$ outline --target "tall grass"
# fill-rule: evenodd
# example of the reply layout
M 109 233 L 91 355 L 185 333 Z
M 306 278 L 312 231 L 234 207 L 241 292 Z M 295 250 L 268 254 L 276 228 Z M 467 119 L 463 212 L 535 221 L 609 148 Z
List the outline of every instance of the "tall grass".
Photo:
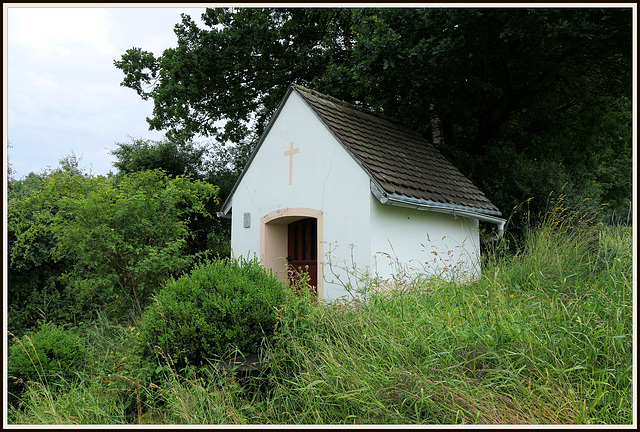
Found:
M 367 292 L 349 300 L 319 303 L 310 297 L 291 294 L 279 310 L 278 339 L 263 350 L 269 366 L 259 377 L 247 378 L 223 370 L 186 368 L 178 371 L 161 365 L 146 365 L 128 352 L 137 331 L 100 322 L 86 337 L 95 342 L 96 369 L 80 383 L 58 390 L 34 382 L 20 407 L 10 409 L 10 423 L 23 423 L 290 424 L 629 424 L 633 422 L 632 367 L 632 228 L 596 226 L 588 214 L 566 210 L 559 202 L 546 218 L 528 232 L 524 243 L 516 254 L 499 248 L 485 257 L 482 279 L 467 284 L 424 279 L 407 280 L 389 293 Z M 116 387 L 103 381 L 121 374 Z
M 281 401 L 272 414 L 280 422 L 313 423 L 570 423 L 628 423 L 632 421 L 632 274 L 631 231 L 595 226 L 591 213 L 566 209 L 560 200 L 542 222 L 528 231 L 524 246 L 515 256 L 500 249 L 486 259 L 481 280 L 470 284 L 445 283 L 437 280 L 413 280 L 389 295 L 372 293 L 366 298 L 317 307 L 308 305 L 284 308 L 282 342 L 286 348 L 274 362 L 277 376 L 290 377 L 273 385 L 271 399 Z

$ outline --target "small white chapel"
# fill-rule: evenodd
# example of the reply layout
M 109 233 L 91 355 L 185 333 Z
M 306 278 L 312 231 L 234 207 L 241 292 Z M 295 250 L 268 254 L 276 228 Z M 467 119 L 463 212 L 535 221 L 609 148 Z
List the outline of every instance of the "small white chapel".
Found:
M 393 280 L 400 268 L 414 274 L 439 276 L 452 280 L 468 281 L 480 277 L 480 221 L 495 224 L 501 237 L 506 222 L 498 208 L 439 152 L 430 141 L 410 128 L 383 116 L 366 112 L 344 102 L 295 84 L 290 86 L 219 214 L 231 218 L 231 246 L 234 257 L 256 258 L 285 282 L 291 268 L 306 271 L 319 299 L 334 299 L 346 295 L 345 281 L 352 280 L 354 270 L 380 281 Z

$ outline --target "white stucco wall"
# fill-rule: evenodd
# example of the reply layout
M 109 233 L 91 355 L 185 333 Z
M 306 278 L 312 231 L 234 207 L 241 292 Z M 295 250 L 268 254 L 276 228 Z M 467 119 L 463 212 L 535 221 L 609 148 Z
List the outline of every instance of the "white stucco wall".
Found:
M 372 272 L 382 279 L 389 279 L 400 273 L 440 275 L 447 279 L 468 280 L 476 278 L 480 275 L 479 260 L 480 253 L 479 243 L 478 220 L 452 216 L 452 215 L 381 204 L 373 195 L 371 201 L 371 250 L 373 255 Z
M 324 251 L 336 252 L 336 258 L 350 258 L 348 244 L 354 244 L 354 261 L 359 262 L 368 262 L 370 251 L 369 233 L 370 227 L 369 178 L 298 95 L 293 91 L 265 136 L 259 150 L 238 185 L 232 199 L 232 252 L 236 256 L 260 257 L 260 218 L 276 210 L 290 208 L 305 208 L 323 211 L 323 232 L 325 244 Z M 325 266 L 324 298 L 335 298 L 345 294 L 335 278 Z M 283 154 L 289 150 L 291 144 L 300 151 L 293 155 L 292 184 L 289 184 L 289 157 Z M 243 227 L 243 216 L 245 212 L 250 212 L 251 225 L 248 229 Z
M 346 282 L 356 285 L 357 275 L 348 272 L 366 273 L 386 280 L 404 270 L 414 273 L 442 274 L 445 278 L 468 279 L 479 276 L 479 245 L 478 220 L 381 204 L 371 193 L 369 177 L 294 90 L 290 95 L 262 141 L 260 147 L 240 181 L 232 197 L 232 251 L 235 256 L 266 258 L 261 254 L 261 218 L 263 223 L 263 243 L 266 220 L 272 221 L 278 210 L 294 210 L 301 214 L 313 214 L 307 210 L 322 212 L 323 257 L 319 257 L 319 267 L 324 266 L 318 277 L 323 277 L 322 298 L 333 299 L 347 294 L 343 287 Z M 282 217 L 278 226 L 270 225 L 268 237 L 272 239 L 281 235 L 286 236 L 286 225 L 292 218 Z M 293 157 L 291 180 L 289 185 L 290 157 L 283 154 L 291 148 L 300 150 Z M 250 213 L 250 227 L 244 228 L 243 223 L 245 213 Z

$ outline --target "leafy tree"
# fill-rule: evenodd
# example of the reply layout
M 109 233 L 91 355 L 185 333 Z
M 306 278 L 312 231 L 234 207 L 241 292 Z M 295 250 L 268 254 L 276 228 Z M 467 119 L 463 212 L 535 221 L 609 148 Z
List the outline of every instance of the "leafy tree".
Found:
M 27 197 L 9 199 L 7 208 L 8 214 L 7 224 L 8 258 L 8 329 L 17 334 L 34 326 L 38 320 L 45 319 L 58 323 L 72 320 L 69 314 L 71 302 L 65 295 L 65 286 L 62 276 L 73 268 L 74 262 L 72 257 L 56 260 L 51 256 L 51 250 L 55 247 L 56 243 L 51 227 L 54 215 L 49 211 L 39 208 Z M 28 197 L 31 193 L 38 194 L 39 190 L 38 184 L 44 180 L 39 176 L 31 173 L 23 180 L 14 184 L 14 195 L 17 189 Z M 27 193 L 27 189 L 34 192 Z
M 631 195 L 631 132 L 629 118 L 631 95 L 631 8 L 440 9 L 249 9 L 207 9 L 202 18 L 209 29 L 201 29 L 185 14 L 175 28 L 178 44 L 157 58 L 140 48 L 129 49 L 115 65 L 126 75 L 121 85 L 134 89 L 143 99 L 154 99 L 153 115 L 148 121 L 152 129 L 168 129 L 173 136 L 191 137 L 199 134 L 249 147 L 261 135 L 289 83 L 296 81 L 399 120 L 428 136 L 433 132 L 431 119 L 438 118 L 444 140 L 439 149 L 490 197 L 506 214 L 515 205 L 535 195 L 534 211 L 542 210 L 548 194 L 564 187 L 581 198 L 617 202 Z M 596 156 L 603 153 L 614 158 Z
M 117 158 L 113 165 L 120 175 L 142 171 L 157 169 L 161 169 L 173 177 L 186 174 L 193 178 L 205 179 L 211 183 L 220 186 L 219 198 L 224 200 L 232 188 L 236 179 L 249 157 L 246 147 L 229 145 L 225 146 L 217 142 L 196 144 L 192 141 L 184 141 L 166 138 L 160 141 L 132 137 L 130 142 L 116 143 L 116 148 L 109 152 Z
M 210 184 L 183 176 L 171 178 L 161 171 L 153 170 L 124 175 L 121 179 L 77 175 L 70 172 L 55 172 L 45 177 L 39 190 L 13 203 L 9 208 L 9 220 L 14 237 L 10 243 L 10 254 L 13 266 L 29 255 L 35 238 L 45 232 L 54 245 L 52 249 L 45 248 L 42 253 L 56 260 L 74 257 L 76 261 L 73 270 L 67 273 L 65 284 L 73 290 L 77 306 L 88 305 L 92 308 L 103 306 L 121 312 L 123 306 L 131 306 L 139 315 L 151 295 L 166 278 L 187 268 L 192 257 L 184 251 L 185 242 L 190 235 L 184 215 L 206 214 L 205 202 L 215 198 L 218 189 Z M 35 221 L 22 226 L 27 211 L 31 213 Z
M 309 81 L 322 74 L 326 66 L 344 58 L 344 50 L 351 45 L 351 9 L 226 9 L 206 9 L 201 18 L 211 30 L 200 29 L 188 15 L 182 14 L 182 22 L 175 26 L 178 47 L 167 49 L 158 59 L 151 53 L 140 48 L 130 48 L 115 65 L 126 74 L 122 85 L 134 89 L 141 98 L 154 100 L 154 116 L 147 119 L 151 129 L 169 130 L 168 137 L 190 138 L 197 134 L 217 137 L 220 142 L 246 143 L 261 135 L 268 120 L 291 82 L 297 79 Z M 220 120 L 226 124 L 219 126 Z
M 239 174 L 237 158 L 241 156 L 236 145 L 223 147 L 215 143 L 207 143 L 198 145 L 193 142 L 166 138 L 160 141 L 132 138 L 130 142 L 120 143 L 110 153 L 116 157 L 114 167 L 118 169 L 118 176 L 154 169 L 162 169 L 168 176 L 175 177 L 185 173 L 194 179 L 203 180 L 219 187 L 218 200 L 208 200 L 206 206 L 207 213 L 184 216 L 191 234 L 187 241 L 187 249 L 190 254 L 206 252 L 217 256 L 230 256 L 230 220 L 215 217 L 215 212 L 219 210 L 220 202 L 228 196 Z
M 204 156 L 208 150 L 204 147 L 198 147 L 191 141 L 184 142 L 166 139 L 159 141 L 131 138 L 131 142 L 117 143 L 117 148 L 109 152 L 116 157 L 116 161 L 113 165 L 120 173 L 125 174 L 156 169 L 162 169 L 170 176 L 175 177 L 183 174 L 187 174 L 198 177 L 202 174 L 204 165 Z
M 361 100 L 374 109 L 398 118 L 427 135 L 431 124 L 423 120 L 436 114 L 439 119 L 444 142 L 439 148 L 506 213 L 525 199 L 533 196 L 532 209 L 535 213 L 544 208 L 549 193 L 565 188 L 576 202 L 585 199 L 615 201 L 631 195 L 631 130 L 629 121 L 613 121 L 630 115 L 631 49 L 631 17 L 629 9 L 455 9 L 399 10 L 383 9 L 363 19 L 354 29 L 359 35 L 352 54 L 352 66 L 338 71 L 350 77 L 353 97 Z M 331 75 L 321 78 L 328 90 L 332 84 Z M 601 174 L 603 169 L 611 176 L 606 179 Z M 610 170 L 608 166 L 621 167 L 619 171 Z M 598 157 L 604 153 L 615 157 Z M 497 165 L 502 169 L 485 169 Z
M 20 180 L 9 179 L 7 187 L 8 279 L 8 327 L 14 333 L 18 335 L 35 326 L 38 321 L 43 320 L 59 323 L 73 321 L 74 299 L 70 292 L 66 289 L 65 274 L 72 272 L 77 260 L 72 256 L 54 258 L 51 253 L 57 244 L 53 229 L 57 209 L 52 206 L 45 206 L 39 198 L 46 190 L 46 179 L 54 173 L 82 176 L 86 175 L 79 165 L 80 159 L 73 154 L 60 159 L 58 168 L 40 173 L 30 173 Z

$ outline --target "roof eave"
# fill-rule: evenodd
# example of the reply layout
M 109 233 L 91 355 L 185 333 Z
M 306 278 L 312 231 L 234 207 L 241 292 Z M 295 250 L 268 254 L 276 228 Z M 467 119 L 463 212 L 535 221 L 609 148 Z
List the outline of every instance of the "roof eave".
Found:
M 441 203 L 429 200 L 411 197 L 394 193 L 387 193 L 377 182 L 372 179 L 371 184 L 371 191 L 376 198 L 383 204 L 415 209 L 425 211 L 430 211 L 477 219 L 481 221 L 491 223 L 498 226 L 499 237 L 501 237 L 506 223 L 506 219 L 500 217 L 502 213 L 495 210 L 490 210 L 455 204 Z

